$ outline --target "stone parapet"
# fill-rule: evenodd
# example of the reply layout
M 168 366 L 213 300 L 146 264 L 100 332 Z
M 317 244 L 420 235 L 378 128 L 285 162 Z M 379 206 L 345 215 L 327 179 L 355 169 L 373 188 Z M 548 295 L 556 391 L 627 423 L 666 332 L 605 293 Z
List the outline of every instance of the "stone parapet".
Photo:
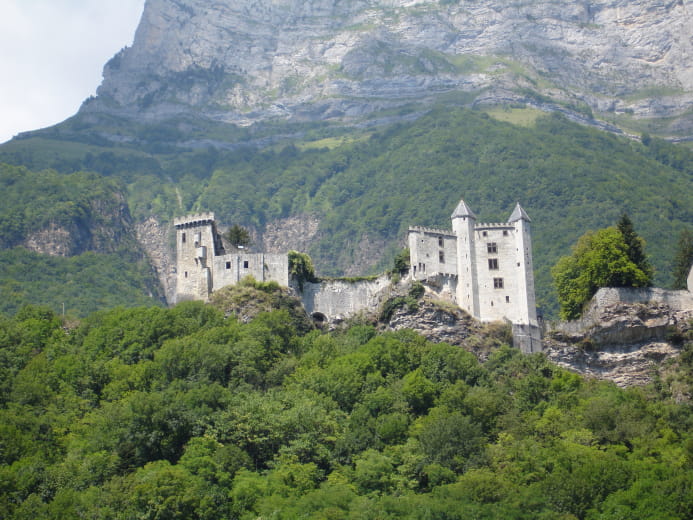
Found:
M 213 212 L 207 212 L 205 213 L 193 214 L 180 217 L 174 219 L 174 226 L 177 228 L 186 226 L 204 224 L 213 223 L 215 217 Z
M 475 231 L 479 230 L 498 229 L 514 229 L 514 225 L 506 222 L 507 223 L 479 223 L 475 224 L 474 229 Z
M 449 230 L 445 230 L 439 229 L 420 226 L 409 226 L 409 232 L 416 232 L 431 233 L 435 234 L 444 235 L 448 237 L 454 237 L 455 235 Z

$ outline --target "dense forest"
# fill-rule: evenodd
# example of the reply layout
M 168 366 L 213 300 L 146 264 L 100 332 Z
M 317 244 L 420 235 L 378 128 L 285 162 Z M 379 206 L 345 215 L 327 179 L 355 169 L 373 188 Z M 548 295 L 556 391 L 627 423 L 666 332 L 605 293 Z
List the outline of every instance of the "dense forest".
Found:
M 653 386 L 623 390 L 610 383 L 587 380 L 552 365 L 541 355 L 524 356 L 504 343 L 508 335 L 496 327 L 468 339 L 492 351 L 484 363 L 462 348 L 431 343 L 409 331 L 378 333 L 372 326 L 355 322 L 333 333 L 311 330 L 299 316 L 284 308 L 262 312 L 245 324 L 214 306 L 191 301 L 166 310 L 158 307 L 119 308 L 95 313 L 82 320 L 64 320 L 44 307 L 26 306 L 13 317 L 0 317 L 0 510 L 6 519 L 172 519 L 185 518 L 440 519 L 687 519 L 693 517 L 693 410 L 690 399 L 693 388 L 693 337 L 682 338 L 682 355 Z M 254 290 L 275 302 L 276 285 L 259 283 Z
M 52 170 L 32 171 L 26 168 L 0 164 L 0 191 L 2 195 L 0 212 L 0 312 L 14 313 L 24 304 L 48 305 L 53 309 L 83 315 L 101 309 L 122 305 L 151 305 L 162 301 L 158 280 L 137 240 L 127 207 L 123 188 L 118 181 L 93 173 L 78 172 L 70 174 L 60 174 Z M 26 242 L 38 235 L 43 246 L 61 250 L 59 254 L 51 256 L 27 249 Z
M 693 151 L 646 135 L 641 142 L 578 125 L 559 115 L 508 107 L 483 111 L 446 105 L 422 112 L 379 113 L 380 123 L 350 128 L 318 123 L 257 125 L 230 133 L 189 120 L 172 121 L 165 127 L 143 125 L 121 140 L 99 138 L 99 134 L 116 136 L 125 131 L 117 119 L 102 120 L 99 127 L 81 114 L 56 127 L 26 135 L 0 147 L 0 161 L 23 165 L 37 173 L 49 168 L 65 176 L 89 170 L 122 187 L 135 221 L 154 215 L 164 221 L 191 211 L 213 210 L 223 227 L 238 223 L 261 234 L 268 223 L 293 215 L 310 214 L 320 221 L 319 229 L 309 252 L 320 275 L 336 276 L 357 265 L 361 275 L 383 270 L 405 243 L 408 225 L 450 227 L 449 217 L 460 198 L 464 198 L 483 222 L 505 221 L 518 200 L 531 216 L 538 301 L 546 316 L 555 316 L 557 307 L 549 270 L 586 231 L 612 225 L 624 211 L 630 215 L 655 268 L 654 285 L 666 287 L 672 283 L 673 252 L 680 233 L 693 225 Z M 383 124 L 388 116 L 400 122 Z

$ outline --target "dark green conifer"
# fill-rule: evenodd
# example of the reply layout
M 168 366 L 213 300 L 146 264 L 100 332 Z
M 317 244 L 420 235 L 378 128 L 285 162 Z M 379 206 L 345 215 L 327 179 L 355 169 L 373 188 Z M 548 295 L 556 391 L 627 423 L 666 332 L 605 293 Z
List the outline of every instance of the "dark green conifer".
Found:
M 693 230 L 685 229 L 680 233 L 674 260 L 673 274 L 674 278 L 673 289 L 686 289 L 687 285 L 687 278 L 693 263 Z
M 644 251 L 645 241 L 635 232 L 633 224 L 628 214 L 624 212 L 620 218 L 617 227 L 623 236 L 624 241 L 627 247 L 628 258 L 644 273 L 648 276 L 649 280 L 646 286 L 651 286 L 651 281 L 653 274 L 653 269 Z

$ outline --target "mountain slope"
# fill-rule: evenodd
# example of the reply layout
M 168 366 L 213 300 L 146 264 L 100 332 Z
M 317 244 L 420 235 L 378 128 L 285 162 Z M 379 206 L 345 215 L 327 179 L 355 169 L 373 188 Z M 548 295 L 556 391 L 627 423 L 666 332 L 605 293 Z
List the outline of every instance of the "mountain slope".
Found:
M 189 211 L 214 210 L 222 228 L 237 222 L 252 229 L 258 246 L 278 253 L 295 247 L 310 252 L 321 275 L 364 274 L 388 267 L 397 250 L 404 245 L 408 225 L 449 227 L 449 216 L 461 196 L 465 198 L 482 221 L 506 221 L 516 201 L 522 202 L 532 219 L 538 298 L 548 315 L 554 307 L 549 269 L 586 230 L 614 224 L 624 210 L 629 213 L 639 233 L 645 238 L 657 272 L 656 285 L 665 286 L 670 282 L 670 261 L 680 229 L 693 223 L 693 152 L 650 137 L 644 144 L 577 125 L 559 116 L 547 116 L 527 110 L 511 110 L 487 113 L 441 106 L 413 121 L 319 139 L 289 141 L 293 144 L 259 151 L 250 147 L 232 152 L 211 149 L 171 154 L 149 154 L 122 147 L 99 148 L 86 146 L 55 166 L 88 164 L 125 180 L 130 208 L 137 220 L 154 214 L 164 221 Z M 47 143 L 36 138 L 12 142 L 0 151 L 0 160 L 33 157 L 37 168 L 52 166 L 50 155 L 40 153 Z M 135 175 L 128 172 L 145 164 L 151 165 Z M 499 121 L 496 117 L 521 121 L 523 125 Z M 312 135 L 325 135 L 319 128 Z
M 119 187 L 107 192 L 133 216 L 127 232 L 104 226 L 95 235 L 87 223 L 73 218 L 71 238 L 85 232 L 87 247 L 63 246 L 63 254 L 78 255 L 91 250 L 90 239 L 141 260 L 143 246 L 159 268 L 159 280 L 170 278 L 170 246 L 165 227 L 172 217 L 196 210 L 213 210 L 223 226 L 239 223 L 252 229 L 257 247 L 271 251 L 308 250 L 322 274 L 364 274 L 385 268 L 404 241 L 408 225 L 448 226 L 450 211 L 463 196 L 483 220 L 504 221 L 517 200 L 533 216 L 538 298 L 549 315 L 554 307 L 548 269 L 588 229 L 610 225 L 626 210 L 649 245 L 660 285 L 668 285 L 670 256 L 680 229 L 693 223 L 693 154 L 645 134 L 642 143 L 577 126 L 570 119 L 618 132 L 647 133 L 685 141 L 693 134 L 692 18 L 686 1 L 595 0 L 569 4 L 551 1 L 393 0 L 317 1 L 273 0 L 222 2 L 148 0 L 133 46 L 122 50 L 105 67 L 103 84 L 74 117 L 54 127 L 24 134 L 0 147 L 0 162 L 25 166 L 35 173 L 50 168 L 63 175 L 87 170 L 108 178 L 93 177 L 93 194 L 84 189 L 76 206 L 80 212 L 106 181 Z M 33 246 L 32 234 L 23 229 L 15 242 L 2 241 L 1 247 Z M 24 215 L 22 223 L 43 221 L 56 207 Z M 54 224 L 38 232 L 50 237 L 62 233 Z M 42 200 L 40 188 L 25 200 Z M 143 245 L 134 242 L 135 226 Z
M 611 118 L 659 120 L 653 127 L 671 135 L 689 135 L 693 124 L 689 111 L 693 104 L 693 16 L 687 3 L 679 0 L 655 1 L 594 0 L 572 3 L 549 1 L 508 2 L 497 0 L 379 0 L 342 2 L 337 0 L 242 0 L 210 3 L 203 0 L 148 0 L 132 47 L 124 49 L 107 64 L 97 97 L 85 104 L 81 111 L 96 117 L 106 114 L 159 122 L 180 114 L 202 114 L 208 119 L 244 125 L 268 119 L 311 120 L 352 120 L 381 109 L 396 107 L 413 100 L 433 99 L 445 92 L 471 92 L 477 102 L 553 102 Z
M 60 175 L 53 171 L 34 172 L 25 168 L 0 164 L 0 188 L 3 198 L 0 213 L 0 312 L 14 312 L 23 304 L 40 304 L 82 315 L 102 308 L 123 305 L 151 304 L 162 300 L 163 294 L 137 238 L 124 194 L 116 182 L 93 173 L 80 172 L 68 175 Z

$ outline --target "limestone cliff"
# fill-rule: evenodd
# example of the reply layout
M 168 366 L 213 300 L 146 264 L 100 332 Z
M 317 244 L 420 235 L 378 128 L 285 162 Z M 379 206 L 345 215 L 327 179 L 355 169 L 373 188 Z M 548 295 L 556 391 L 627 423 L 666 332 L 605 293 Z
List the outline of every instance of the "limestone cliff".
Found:
M 180 113 L 194 113 L 211 119 L 244 125 L 276 117 L 296 120 L 353 119 L 377 110 L 457 91 L 469 92 L 477 102 L 529 102 L 540 105 L 556 102 L 578 113 L 592 111 L 648 117 L 672 117 L 668 132 L 684 134 L 693 128 L 693 19 L 690 0 L 583 0 L 578 2 L 477 0 L 246 0 L 211 2 L 205 0 L 148 0 L 133 45 L 118 53 L 104 68 L 104 79 L 96 98 L 83 106 L 82 113 L 108 113 L 159 121 Z
M 70 216 L 63 215 L 59 221 L 50 221 L 44 226 L 30 231 L 24 239 L 22 245 L 32 251 L 53 256 L 75 256 L 88 251 L 103 253 L 115 253 L 122 247 L 138 249 L 134 226 L 124 195 L 116 190 L 109 190 L 92 198 L 88 205 Z
M 625 296 L 618 301 L 602 297 L 614 289 L 604 289 L 595 296 L 584 318 L 577 322 L 555 324 L 548 331 L 544 340 L 544 351 L 548 358 L 559 365 L 586 375 L 614 381 L 620 386 L 640 385 L 650 383 L 679 353 L 683 338 L 690 336 L 693 329 L 693 304 L 687 300 L 693 298 L 687 291 L 664 291 L 660 289 L 638 290 L 621 289 Z M 648 290 L 655 298 L 627 298 Z M 682 301 L 687 305 L 676 305 Z M 668 294 L 671 298 L 662 298 Z

